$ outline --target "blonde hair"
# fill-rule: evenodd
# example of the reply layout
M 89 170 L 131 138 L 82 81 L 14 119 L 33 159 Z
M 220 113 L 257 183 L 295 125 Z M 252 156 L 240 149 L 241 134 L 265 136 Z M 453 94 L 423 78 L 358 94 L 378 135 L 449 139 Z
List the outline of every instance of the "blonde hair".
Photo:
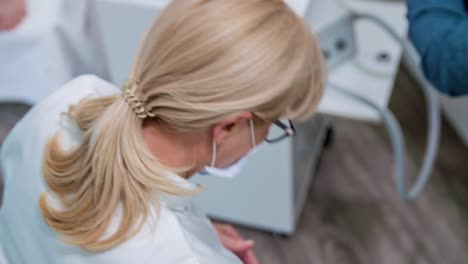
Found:
M 84 133 L 84 139 L 76 149 L 66 152 L 61 149 L 57 135 L 46 145 L 43 173 L 50 190 L 59 196 L 65 209 L 60 210 L 53 208 L 47 203 L 45 194 L 41 195 L 40 208 L 47 223 L 65 237 L 66 241 L 90 251 L 101 251 L 109 249 L 127 240 L 139 231 L 148 216 L 150 203 L 156 200 L 155 190 L 175 195 L 189 195 L 193 192 L 180 187 L 167 177 L 167 172 L 176 170 L 166 167 L 155 158 L 143 141 L 142 132 L 143 118 L 153 118 L 162 124 L 175 130 L 188 133 L 207 129 L 233 113 L 251 111 L 262 120 L 271 121 L 281 118 L 300 120 L 308 119 L 315 111 L 324 88 L 324 70 L 321 53 L 317 42 L 306 23 L 300 18 L 281 0 L 175 0 L 170 3 L 151 27 L 144 38 L 129 77 L 132 81 L 132 96 L 144 103 L 145 115 L 135 114 L 135 106 L 128 102 L 128 96 L 117 96 L 84 100 L 71 108 L 68 114 L 78 125 Z M 123 217 L 115 233 L 108 237 L 103 238 L 114 216 L 115 210 L 121 206 Z

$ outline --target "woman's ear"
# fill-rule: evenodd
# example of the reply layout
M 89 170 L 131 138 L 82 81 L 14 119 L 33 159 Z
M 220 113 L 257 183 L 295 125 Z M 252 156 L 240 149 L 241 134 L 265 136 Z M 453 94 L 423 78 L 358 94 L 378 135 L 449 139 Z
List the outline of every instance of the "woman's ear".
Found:
M 233 116 L 229 117 L 222 121 L 212 127 L 212 133 L 215 141 L 217 145 L 221 145 L 225 140 L 233 134 L 233 131 L 236 131 L 236 127 L 241 125 L 241 123 L 252 118 L 252 113 L 248 112 L 242 112 L 244 113 L 237 114 Z

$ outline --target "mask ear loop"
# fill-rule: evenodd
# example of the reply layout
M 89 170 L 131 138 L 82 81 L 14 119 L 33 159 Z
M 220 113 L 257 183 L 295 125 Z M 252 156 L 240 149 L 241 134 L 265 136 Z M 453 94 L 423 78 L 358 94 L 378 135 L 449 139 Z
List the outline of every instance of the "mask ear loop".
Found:
M 254 125 L 253 119 L 252 117 L 249 121 L 250 125 L 251 135 L 252 145 L 254 149 L 256 146 L 255 134 Z
M 215 140 L 213 137 L 212 146 L 212 158 L 210 166 L 213 167 L 215 166 L 217 153 L 217 149 Z
M 213 139 L 212 144 L 212 158 L 210 166 L 213 167 L 215 167 L 216 160 L 217 154 L 217 149 L 215 139 Z M 256 146 L 255 134 L 253 118 L 249 120 L 251 136 L 251 139 L 253 148 L 257 147 Z

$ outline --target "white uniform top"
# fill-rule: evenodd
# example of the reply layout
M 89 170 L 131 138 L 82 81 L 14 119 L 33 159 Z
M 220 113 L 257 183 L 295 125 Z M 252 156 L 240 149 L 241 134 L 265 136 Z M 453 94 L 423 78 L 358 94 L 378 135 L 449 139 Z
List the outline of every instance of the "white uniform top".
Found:
M 149 220 L 138 234 L 129 240 L 110 250 L 100 253 L 90 253 L 78 247 L 65 244 L 58 237 L 58 233 L 46 224 L 39 209 L 38 202 L 40 195 L 47 190 L 41 169 L 45 144 L 58 130 L 62 134 L 61 143 L 65 149 L 75 145 L 82 139 L 82 134 L 76 125 L 61 113 L 66 112 L 70 104 L 76 103 L 84 97 L 97 97 L 115 94 L 121 92 L 117 87 L 96 77 L 87 75 L 80 77 L 70 82 L 33 108 L 15 127 L 4 143 L 1 150 L 0 161 L 5 187 L 2 207 L 0 211 L 0 264 L 80 264 L 84 263 L 103 264 L 144 264 L 148 263 L 169 264 L 242 263 L 235 255 L 223 247 L 215 231 L 208 218 L 195 209 L 191 196 L 185 198 L 167 195 L 161 198 L 161 210 L 157 224 Z M 193 188 L 193 184 L 175 175 L 171 175 L 184 187 Z M 109 230 L 116 228 L 120 212 L 116 212 L 115 218 Z M 58 202 L 50 196 L 52 203 Z

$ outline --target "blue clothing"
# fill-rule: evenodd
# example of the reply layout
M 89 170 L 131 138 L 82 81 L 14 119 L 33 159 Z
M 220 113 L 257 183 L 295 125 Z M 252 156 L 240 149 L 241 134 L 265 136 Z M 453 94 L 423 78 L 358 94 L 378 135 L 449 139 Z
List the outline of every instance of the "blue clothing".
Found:
M 468 14 L 465 0 L 408 0 L 408 18 L 410 23 L 409 32 L 409 37 L 420 54 L 422 59 L 422 67 L 424 72 L 427 77 L 434 85 L 438 89 L 442 92 L 449 95 L 468 95 Z

